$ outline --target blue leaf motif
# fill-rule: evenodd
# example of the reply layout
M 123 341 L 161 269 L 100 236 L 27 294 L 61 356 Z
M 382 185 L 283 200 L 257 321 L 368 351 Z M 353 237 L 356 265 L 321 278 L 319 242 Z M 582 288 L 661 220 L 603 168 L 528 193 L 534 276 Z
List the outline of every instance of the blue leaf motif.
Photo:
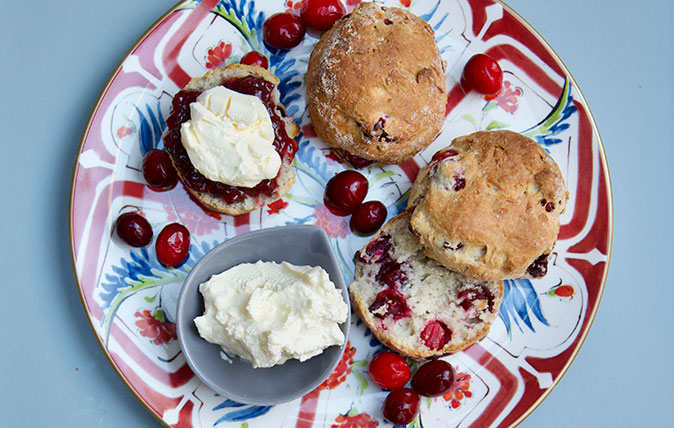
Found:
M 438 1 L 435 5 L 428 13 L 421 15 L 419 15 L 420 18 L 427 22 L 431 19 L 437 10 L 440 4 L 440 0 L 438 0 Z M 442 19 L 444 20 L 444 16 Z
M 299 146 L 295 159 L 302 171 L 304 171 L 322 185 L 325 186 L 328 180 L 332 177 L 332 173 L 328 171 L 328 164 L 320 149 L 311 144 L 307 141 L 303 141 Z
M 562 143 L 563 139 L 554 137 L 569 129 L 570 125 L 566 122 L 571 116 L 577 112 L 577 107 L 575 106 L 570 83 L 568 79 L 565 82 L 562 93 L 556 104 L 546 118 L 539 123 L 523 132 L 524 135 L 534 139 L 540 144 L 544 146 L 549 146 Z
M 269 412 L 269 410 L 274 406 L 250 406 L 235 410 L 230 412 L 221 417 L 214 422 L 213 427 L 223 422 L 241 421 L 261 416 Z M 235 406 L 229 406 L 232 407 L 237 407 Z
M 143 156 L 149 151 L 160 146 L 161 140 L 161 136 L 166 125 L 162 115 L 159 102 L 156 104 L 156 114 L 147 103 L 145 107 L 146 114 L 137 106 L 135 108 L 138 115 L 140 124 L 139 133 L 140 148 Z
M 504 280 L 504 295 L 499 313 L 499 316 L 505 324 L 507 332 L 512 338 L 512 324 L 516 325 L 521 332 L 524 332 L 521 323 L 525 325 L 530 331 L 535 332 L 530 313 L 531 312 L 537 320 L 546 326 L 550 326 L 542 311 L 538 297 L 530 280 L 526 279 L 519 279 L 517 280 Z
M 520 289 L 524 296 L 528 307 L 530 308 L 537 320 L 544 324 L 544 325 L 549 326 L 549 324 L 543 313 L 540 305 L 540 301 L 536 292 L 530 280 L 526 279 L 519 279 L 518 282 L 522 285 Z
M 213 408 L 212 410 L 219 410 L 224 408 L 235 407 L 242 407 L 246 405 L 242 403 L 241 403 L 228 399 Z
M 105 281 L 101 281 L 102 290 L 99 295 L 103 303 L 100 308 L 104 310 L 108 308 L 121 290 L 131 287 L 133 283 L 140 283 L 149 279 L 155 279 L 160 280 L 162 276 L 166 277 L 175 276 L 174 272 L 170 274 L 168 268 L 164 266 L 159 262 L 154 254 L 150 254 L 147 247 L 137 250 L 131 251 L 129 255 L 129 259 L 121 258 L 118 265 L 111 265 L 112 274 L 105 274 Z M 196 262 L 207 252 L 217 244 L 217 240 L 211 243 L 203 242 L 201 246 L 191 245 L 188 259 L 176 270 L 182 273 L 188 273 Z

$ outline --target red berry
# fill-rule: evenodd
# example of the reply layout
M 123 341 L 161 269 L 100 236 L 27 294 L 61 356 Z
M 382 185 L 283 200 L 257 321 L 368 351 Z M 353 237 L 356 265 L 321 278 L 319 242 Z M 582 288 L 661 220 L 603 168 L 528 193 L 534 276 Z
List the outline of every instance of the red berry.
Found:
M 363 264 L 381 263 L 390 258 L 389 253 L 391 251 L 392 247 L 390 240 L 390 235 L 382 232 L 375 240 L 371 242 L 361 251 L 356 252 L 355 258 Z
M 419 396 L 414 390 L 407 388 L 394 389 L 389 393 L 385 400 L 383 414 L 385 418 L 395 425 L 406 425 L 414 420 L 419 410 Z
M 186 258 L 189 252 L 190 240 L 190 234 L 186 227 L 178 223 L 171 223 L 163 228 L 159 234 L 156 241 L 155 246 L 157 257 L 162 264 L 175 267 L 181 264 Z
M 371 378 L 377 385 L 383 389 L 394 389 L 403 387 L 411 378 L 411 371 L 407 362 L 398 354 L 391 352 L 380 352 L 374 356 L 369 365 L 368 370 Z
M 368 190 L 368 181 L 363 175 L 356 171 L 351 170 L 347 170 L 339 173 L 329 180 L 327 184 L 324 199 L 325 204 L 332 213 L 339 216 L 345 216 L 353 212 L 364 199 Z
M 128 244 L 135 247 L 143 247 L 150 243 L 153 235 L 152 229 L 148 221 L 142 215 L 132 212 L 128 212 L 120 215 L 117 220 L 115 229 L 119 237 Z
M 263 37 L 265 42 L 271 46 L 280 49 L 288 49 L 297 46 L 301 41 L 306 31 L 305 25 L 299 16 L 289 13 L 277 13 L 268 18 L 263 25 Z
M 426 363 L 419 368 L 412 379 L 412 388 L 419 394 L 430 397 L 435 397 L 443 395 L 453 387 L 455 380 L 455 372 L 451 364 L 443 360 L 435 360 Z
M 433 156 L 430 163 L 439 162 L 447 158 L 456 156 L 458 153 L 456 150 L 452 149 L 446 149 L 448 150 L 444 150 L 436 152 Z
M 390 316 L 395 320 L 410 316 L 410 311 L 405 298 L 398 292 L 392 289 L 386 289 L 380 292 L 379 292 L 374 301 L 367 309 L 376 317 L 380 319 L 384 319 Z
M 343 4 L 338 0 L 304 0 L 300 10 L 300 15 L 305 24 L 310 28 L 321 31 L 325 31 L 331 28 L 335 22 L 345 14 L 346 10 Z
M 142 168 L 143 175 L 147 183 L 152 187 L 158 190 L 168 190 L 174 187 L 177 182 L 177 175 L 169 156 L 165 151 L 157 149 L 152 149 L 143 157 Z
M 250 51 L 241 58 L 240 62 L 241 64 L 256 65 L 266 69 L 268 68 L 268 61 L 266 57 L 256 51 Z
M 370 235 L 379 229 L 385 221 L 387 213 L 387 210 L 383 203 L 376 201 L 369 201 L 358 205 L 352 216 L 350 222 L 351 229 L 363 235 Z
M 501 89 L 503 77 L 503 73 L 498 63 L 490 57 L 484 54 L 477 54 L 470 58 L 464 68 L 461 78 L 461 86 L 467 91 L 473 89 L 483 94 L 490 95 L 496 95 Z
M 441 349 L 451 340 L 452 332 L 443 321 L 434 320 L 427 323 L 420 335 L 422 342 L 429 348 L 435 350 Z

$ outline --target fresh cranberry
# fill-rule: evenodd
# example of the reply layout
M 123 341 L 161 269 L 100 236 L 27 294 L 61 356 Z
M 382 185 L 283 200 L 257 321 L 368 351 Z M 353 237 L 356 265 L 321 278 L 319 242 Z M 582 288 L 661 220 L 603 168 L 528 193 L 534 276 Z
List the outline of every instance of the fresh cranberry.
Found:
M 452 187 L 453 191 L 459 191 L 465 188 L 466 183 L 465 179 L 465 175 L 462 173 L 457 173 L 452 177 L 454 181 Z
M 250 65 L 257 65 L 263 68 L 268 69 L 268 61 L 266 57 L 256 51 L 250 51 L 241 58 L 240 63 Z
M 375 383 L 383 389 L 390 390 L 403 387 L 411 378 L 411 371 L 407 362 L 398 354 L 391 352 L 380 352 L 374 356 L 369 365 L 368 370 L 370 376 Z
M 375 277 L 375 280 L 386 285 L 391 288 L 395 289 L 398 288 L 407 282 L 407 275 L 402 270 L 402 264 L 398 263 L 390 258 L 382 262 L 382 266 Z
M 548 266 L 548 254 L 543 254 L 536 259 L 527 269 L 527 273 L 531 276 L 535 278 L 539 278 L 545 276 L 547 272 Z
M 128 212 L 120 215 L 117 220 L 115 229 L 119 237 L 128 244 L 135 247 L 143 247 L 150 243 L 153 235 L 152 229 L 148 221 L 142 215 L 132 212 Z
M 436 163 L 447 158 L 452 157 L 458 155 L 457 151 L 453 149 L 446 149 L 448 150 L 444 150 L 436 152 L 433 156 L 431 160 L 431 163 Z
M 554 202 L 549 202 L 545 199 L 541 199 L 540 202 L 541 205 L 545 207 L 546 212 L 551 212 L 553 211 L 555 207 Z
M 325 31 L 331 28 L 335 22 L 345 14 L 346 10 L 340 0 L 304 0 L 300 9 L 300 15 L 305 24 L 310 28 L 321 31 Z
M 158 190 L 168 190 L 174 187 L 178 183 L 177 175 L 169 156 L 165 151 L 157 149 L 152 149 L 143 157 L 142 168 L 143 175 L 147 183 L 152 187 Z
M 329 180 L 327 184 L 324 199 L 325 204 L 332 213 L 339 216 L 345 216 L 352 213 L 364 199 L 368 190 L 368 181 L 363 175 L 356 171 L 351 170 L 347 170 L 339 173 Z
M 496 95 L 501 89 L 503 77 L 503 73 L 498 63 L 490 57 L 484 54 L 477 54 L 470 58 L 464 68 L 461 78 L 461 86 L 467 91 L 473 89 L 480 93 L 488 95 Z
M 383 203 L 376 201 L 368 201 L 358 206 L 351 217 L 350 224 L 352 230 L 364 235 L 370 235 L 379 229 L 383 224 L 386 218 L 387 210 Z
M 389 258 L 389 253 L 392 249 L 392 245 L 390 241 L 390 235 L 382 232 L 375 240 L 369 243 L 362 251 L 358 251 L 355 256 L 358 261 L 365 264 L 377 263 Z
M 306 31 L 305 25 L 301 18 L 297 15 L 285 12 L 281 12 L 270 16 L 263 24 L 263 37 L 265 42 L 271 46 L 280 49 L 289 49 L 298 45 L 302 40 Z
M 375 301 L 367 308 L 376 317 L 382 319 L 391 316 L 395 320 L 411 315 L 405 299 L 401 294 L 392 289 L 386 289 L 377 294 Z
M 422 342 L 429 348 L 435 350 L 441 349 L 451 340 L 452 332 L 444 322 L 436 320 L 427 323 L 420 335 Z
M 156 241 L 155 246 L 157 257 L 162 264 L 175 267 L 181 264 L 186 258 L 189 252 L 190 240 L 190 235 L 188 229 L 180 223 L 171 223 L 163 228 L 159 234 Z
M 457 297 L 460 301 L 459 304 L 463 309 L 467 311 L 473 306 L 473 302 L 477 300 L 487 300 L 488 304 L 488 308 L 490 312 L 493 312 L 494 298 L 493 294 L 483 285 L 479 285 L 478 287 L 472 287 L 461 290 L 457 295 Z
M 420 400 L 418 394 L 413 390 L 409 388 L 400 388 L 394 390 L 389 393 L 384 402 L 384 407 L 383 414 L 385 418 L 395 425 L 406 425 L 413 421 L 419 410 L 419 404 Z
M 429 397 L 436 397 L 444 394 L 451 389 L 455 381 L 455 371 L 451 364 L 443 360 L 434 360 L 422 365 L 417 371 L 412 379 L 411 385 L 414 390 L 421 395 Z

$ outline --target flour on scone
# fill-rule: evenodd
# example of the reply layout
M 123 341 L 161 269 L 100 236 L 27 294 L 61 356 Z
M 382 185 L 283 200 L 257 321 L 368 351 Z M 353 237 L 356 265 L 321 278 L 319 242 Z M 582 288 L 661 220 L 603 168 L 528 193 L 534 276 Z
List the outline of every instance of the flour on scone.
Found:
M 489 280 L 543 276 L 547 269 L 547 259 L 555 245 L 560 227 L 559 215 L 565 211 L 568 195 L 560 169 L 551 157 L 535 142 L 513 131 L 482 131 L 454 139 L 451 145 L 437 152 L 429 164 L 421 169 L 412 188 L 408 203 L 408 211 L 412 212 L 411 223 L 428 255 L 450 269 L 478 279 Z
M 385 163 L 398 163 L 410 158 L 433 141 L 443 125 L 447 94 L 445 72 L 445 66 L 436 43 L 433 29 L 422 19 L 400 8 L 381 6 L 374 3 L 361 3 L 351 14 L 337 21 L 333 27 L 322 36 L 312 52 L 307 73 L 307 104 L 314 128 L 320 138 L 330 145 L 359 158 Z

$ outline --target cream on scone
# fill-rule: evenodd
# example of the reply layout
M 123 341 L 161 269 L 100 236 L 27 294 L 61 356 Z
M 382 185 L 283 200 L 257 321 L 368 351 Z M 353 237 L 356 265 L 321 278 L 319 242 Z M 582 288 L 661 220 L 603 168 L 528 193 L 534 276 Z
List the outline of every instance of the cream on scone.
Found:
M 451 145 L 437 152 L 429 164 L 421 169 L 412 188 L 407 207 L 411 215 L 411 225 L 428 255 L 450 269 L 468 276 L 484 280 L 494 280 L 544 276 L 547 270 L 547 259 L 555 245 L 560 227 L 560 215 L 565 211 L 568 195 L 560 169 L 550 155 L 534 141 L 518 133 L 510 131 L 481 131 L 454 139 Z
M 320 138 L 328 144 L 346 152 L 346 159 L 355 157 L 383 163 L 399 163 L 410 158 L 433 141 L 439 132 L 443 123 L 447 96 L 445 66 L 436 43 L 433 28 L 422 19 L 403 9 L 365 2 L 359 4 L 352 13 L 339 20 L 321 38 L 312 51 L 306 78 L 308 108 L 314 129 Z
M 201 203 L 212 210 L 233 215 L 243 214 L 259 208 L 283 196 L 294 183 L 295 173 L 292 163 L 297 146 L 294 139 L 299 133 L 299 127 L 286 115 L 277 87 L 279 80 L 271 72 L 258 66 L 234 64 L 193 79 L 174 96 L 172 113 L 166 121 L 169 128 L 162 137 L 167 151 L 185 188 Z
M 415 359 L 426 359 L 460 351 L 486 336 L 491 325 L 497 317 L 504 291 L 502 281 L 488 282 L 469 278 L 449 270 L 424 254 L 424 249 L 410 229 L 409 214 L 404 213 L 391 219 L 355 256 L 355 277 L 349 288 L 353 309 L 370 329 L 380 342 L 402 355 Z

